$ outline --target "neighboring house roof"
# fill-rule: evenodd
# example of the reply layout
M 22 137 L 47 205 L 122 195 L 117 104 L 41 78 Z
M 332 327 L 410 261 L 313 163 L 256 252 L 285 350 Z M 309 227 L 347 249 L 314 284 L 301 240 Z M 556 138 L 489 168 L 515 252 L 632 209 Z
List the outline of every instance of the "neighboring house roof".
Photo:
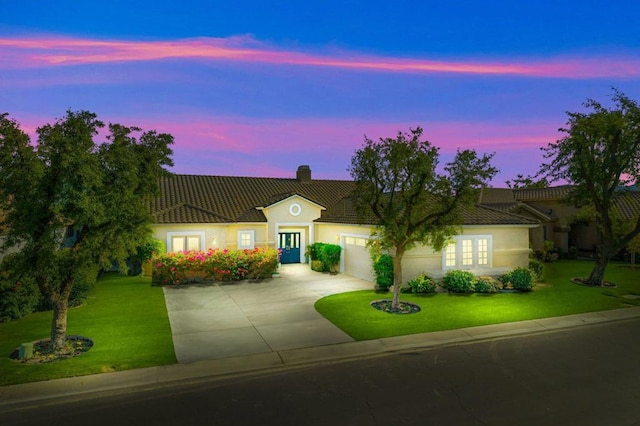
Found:
M 512 190 L 517 201 L 545 201 L 560 200 L 566 197 L 569 193 L 573 185 L 562 185 L 560 186 L 541 188 L 536 188 L 516 189 Z
M 626 191 L 620 193 L 620 196 L 616 200 L 616 205 L 621 215 L 624 220 L 636 220 L 640 214 L 640 191 Z
M 302 181 L 298 179 L 186 175 L 174 175 L 160 179 L 160 195 L 150 203 L 150 210 L 157 223 L 222 223 L 245 222 L 266 222 L 266 218 L 259 207 L 267 207 L 294 195 L 298 195 L 318 205 L 329 208 L 352 192 L 355 184 L 351 181 L 331 180 L 318 180 Z
M 547 221 L 552 219 L 544 211 L 524 202 L 516 200 L 517 196 L 515 192 L 518 190 L 508 189 L 510 188 L 482 188 L 479 199 L 479 204 L 504 212 L 511 213 L 515 213 L 520 210 L 524 210 L 541 219 Z

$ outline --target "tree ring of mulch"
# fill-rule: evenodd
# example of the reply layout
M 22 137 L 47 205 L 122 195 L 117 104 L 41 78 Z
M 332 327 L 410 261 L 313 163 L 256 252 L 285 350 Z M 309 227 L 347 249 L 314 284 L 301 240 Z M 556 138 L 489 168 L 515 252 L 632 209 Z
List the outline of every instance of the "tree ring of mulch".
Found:
M 594 286 L 587 284 L 587 279 L 583 278 L 575 277 L 571 279 L 571 282 L 575 284 L 587 287 L 594 287 L 598 288 L 598 286 Z M 612 288 L 616 288 L 617 286 L 616 284 L 611 282 L 605 281 L 603 281 L 603 286 L 601 287 Z
M 398 308 L 394 309 L 392 307 L 392 300 L 386 299 L 373 301 L 369 304 L 374 308 L 381 311 L 394 314 L 411 314 L 416 313 L 422 311 L 419 305 L 410 302 L 406 302 L 400 301 Z
M 19 347 L 14 350 L 9 356 L 9 358 L 19 363 L 26 364 L 42 364 L 70 358 L 78 356 L 90 350 L 94 344 L 90 338 L 71 335 L 67 336 L 66 343 L 60 352 L 54 352 L 49 338 L 33 341 L 33 356 L 23 359 L 19 359 Z

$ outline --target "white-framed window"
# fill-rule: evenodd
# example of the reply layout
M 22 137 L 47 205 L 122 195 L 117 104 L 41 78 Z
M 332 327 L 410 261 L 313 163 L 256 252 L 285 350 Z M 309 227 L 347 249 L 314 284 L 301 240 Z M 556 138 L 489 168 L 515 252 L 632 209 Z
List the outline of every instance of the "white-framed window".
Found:
M 443 270 L 454 269 L 464 269 L 487 268 L 491 267 L 492 235 L 474 235 L 466 236 L 462 235 L 453 237 L 452 241 L 443 249 Z
M 347 236 L 344 240 L 346 246 L 347 245 L 354 245 L 362 247 L 366 247 L 367 241 L 369 241 L 365 238 Z
M 238 232 L 238 249 L 253 249 L 255 246 L 255 230 L 242 230 Z
M 455 243 L 451 243 L 446 246 L 446 247 L 444 251 L 444 263 L 445 269 L 451 268 L 456 266 L 456 257 L 457 259 L 456 250 L 456 245 Z
M 205 233 L 200 231 L 191 231 L 181 232 L 167 232 L 167 251 L 170 252 L 193 251 L 199 251 L 204 249 L 204 241 Z

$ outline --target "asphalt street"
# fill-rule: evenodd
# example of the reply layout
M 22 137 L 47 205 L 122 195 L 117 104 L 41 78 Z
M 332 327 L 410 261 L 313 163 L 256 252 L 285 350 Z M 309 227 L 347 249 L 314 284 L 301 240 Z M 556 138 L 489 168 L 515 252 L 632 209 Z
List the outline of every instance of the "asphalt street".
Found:
M 138 425 L 143 424 L 166 425 L 414 425 L 640 425 L 640 338 L 640 319 L 631 319 L 527 336 L 495 339 L 430 350 L 418 350 L 300 368 L 280 369 L 261 374 L 199 380 L 168 386 L 138 388 L 35 402 L 0 411 L 2 425 Z

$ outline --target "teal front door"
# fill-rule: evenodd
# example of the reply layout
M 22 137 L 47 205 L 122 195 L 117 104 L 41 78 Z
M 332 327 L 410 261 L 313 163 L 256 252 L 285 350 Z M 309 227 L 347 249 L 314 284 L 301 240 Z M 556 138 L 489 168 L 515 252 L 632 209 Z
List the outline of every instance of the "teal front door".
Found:
M 282 264 L 296 263 L 300 263 L 300 232 L 294 233 L 286 232 L 279 234 L 279 246 L 282 251 L 280 260 Z

